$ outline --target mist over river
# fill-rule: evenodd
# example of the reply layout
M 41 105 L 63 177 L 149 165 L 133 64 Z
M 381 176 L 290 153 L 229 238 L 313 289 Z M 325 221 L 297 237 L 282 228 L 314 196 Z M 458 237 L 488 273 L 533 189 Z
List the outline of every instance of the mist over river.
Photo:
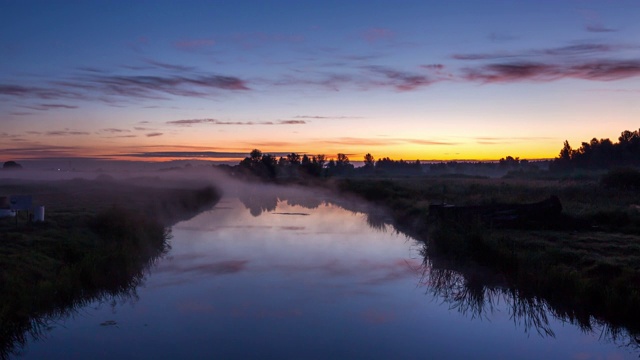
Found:
M 465 279 L 454 271 L 435 267 L 440 261 L 424 257 L 423 243 L 397 231 L 384 211 L 355 200 L 334 197 L 311 189 L 281 189 L 276 192 L 263 188 L 246 188 L 226 194 L 213 209 L 174 226 L 172 230 L 171 250 L 151 268 L 143 284 L 134 295 L 87 305 L 75 310 L 73 316 L 54 320 L 44 336 L 28 343 L 16 358 L 33 359 L 90 358 L 94 359 L 257 358 L 335 359 L 340 358 L 387 359 L 435 358 L 440 359 L 498 358 L 509 359 L 612 359 L 635 358 L 634 349 L 621 346 L 599 333 L 581 331 L 579 327 L 553 317 L 542 302 L 528 305 L 531 312 L 515 312 L 514 299 L 497 292 L 483 292 L 479 303 L 465 297 Z M 499 289 L 499 279 L 491 288 Z

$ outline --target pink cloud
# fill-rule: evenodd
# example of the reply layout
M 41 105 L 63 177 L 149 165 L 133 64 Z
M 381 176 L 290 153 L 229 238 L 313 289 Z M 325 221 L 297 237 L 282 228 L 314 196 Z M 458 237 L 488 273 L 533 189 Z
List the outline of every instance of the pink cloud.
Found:
M 215 312 L 215 308 L 210 304 L 202 302 L 195 300 L 188 300 L 177 304 L 177 308 L 180 313 L 187 314 L 212 314 Z
M 466 69 L 466 73 L 464 77 L 468 80 L 489 83 L 511 82 L 527 80 L 536 81 L 549 81 L 558 80 L 564 78 L 570 78 L 599 81 L 609 81 L 635 77 L 640 76 L 640 60 L 605 60 L 568 64 L 553 64 L 529 62 L 521 62 L 499 63 L 487 65 L 476 68 Z
M 382 40 L 386 40 L 391 39 L 396 36 L 394 32 L 387 28 L 370 28 L 363 32 L 362 36 L 365 41 L 372 43 Z
M 260 32 L 251 32 L 247 33 L 236 33 L 231 36 L 231 41 L 240 45 L 246 48 L 250 48 L 271 43 L 299 43 L 305 40 L 304 36 L 295 34 L 275 34 Z
M 180 49 L 187 50 L 191 50 L 209 47 L 214 46 L 216 42 L 212 39 L 192 39 L 179 41 L 174 44 L 175 47 Z
M 378 310 L 370 309 L 361 313 L 361 317 L 362 317 L 364 321 L 370 324 L 382 324 L 389 323 L 394 321 L 396 317 L 394 313 L 387 311 L 380 311 Z

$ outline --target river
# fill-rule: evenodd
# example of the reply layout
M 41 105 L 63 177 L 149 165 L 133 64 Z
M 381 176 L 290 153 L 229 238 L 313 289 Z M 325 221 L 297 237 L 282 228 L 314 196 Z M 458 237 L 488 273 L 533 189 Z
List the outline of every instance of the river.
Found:
M 74 310 L 74 315 L 52 321 L 44 336 L 30 342 L 14 357 L 22 359 L 229 359 L 335 359 L 339 358 L 386 359 L 472 359 L 614 359 L 637 358 L 637 350 L 612 341 L 605 331 L 585 331 L 565 320 L 555 318 L 542 301 L 515 311 L 514 300 L 500 291 L 499 278 L 487 292 L 481 285 L 479 299 L 461 275 L 452 270 L 435 269 L 435 259 L 425 258 L 422 243 L 397 231 L 382 210 L 371 208 L 362 203 L 302 189 L 276 195 L 258 191 L 226 195 L 213 209 L 172 227 L 171 251 L 151 268 L 135 295 L 92 303 Z

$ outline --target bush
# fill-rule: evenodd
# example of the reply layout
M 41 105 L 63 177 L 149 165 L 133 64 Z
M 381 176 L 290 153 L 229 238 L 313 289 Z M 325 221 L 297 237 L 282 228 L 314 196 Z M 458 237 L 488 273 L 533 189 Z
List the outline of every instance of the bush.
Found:
M 621 168 L 612 170 L 603 176 L 600 182 L 602 186 L 607 188 L 629 190 L 636 190 L 640 189 L 640 171 L 630 168 Z

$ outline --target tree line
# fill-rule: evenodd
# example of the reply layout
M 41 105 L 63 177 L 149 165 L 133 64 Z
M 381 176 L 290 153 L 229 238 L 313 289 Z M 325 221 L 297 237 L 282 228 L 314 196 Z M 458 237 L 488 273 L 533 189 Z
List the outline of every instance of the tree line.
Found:
M 422 174 L 422 164 L 418 161 L 391 160 L 389 157 L 376 159 L 369 153 L 364 156 L 364 165 L 356 168 L 345 153 L 338 153 L 336 158 L 327 158 L 324 154 L 312 155 L 292 153 L 279 157 L 264 153 L 258 149 L 255 149 L 237 165 L 228 169 L 237 175 L 244 176 L 251 175 L 266 179 L 311 177 L 357 176 L 392 173 L 398 175 L 417 175 Z
M 338 153 L 336 159 L 332 158 L 328 159 L 324 154 L 313 155 L 293 153 L 278 157 L 255 149 L 236 166 L 221 166 L 238 176 L 255 176 L 265 179 L 313 177 L 318 178 L 330 177 L 371 176 L 418 176 L 428 173 L 432 175 L 459 174 L 494 176 L 544 171 L 548 167 L 550 172 L 564 173 L 577 169 L 594 170 L 621 167 L 640 167 L 640 130 L 632 131 L 624 130 L 615 144 L 609 139 L 600 139 L 594 138 L 588 142 L 583 142 L 578 149 L 573 149 L 566 140 L 558 156 L 550 161 L 530 161 L 516 157 L 507 156 L 495 162 L 460 162 L 454 161 L 423 164 L 419 161 L 393 160 L 387 157 L 377 159 L 368 152 L 363 158 L 363 166 L 355 167 L 345 153 Z
M 292 153 L 278 158 L 274 155 L 261 153 L 263 152 L 255 148 L 251 153 L 240 162 L 236 169 L 241 175 L 254 175 L 261 178 L 272 179 L 279 177 L 325 177 L 339 175 L 348 175 L 355 169 L 346 154 L 337 154 L 337 160 L 331 159 L 327 160 L 325 155 L 312 155 Z
M 558 156 L 554 159 L 550 165 L 550 170 L 557 172 L 565 172 L 577 169 L 586 169 L 593 170 L 627 166 L 640 166 L 640 130 L 631 131 L 625 130 L 620 135 L 617 143 L 613 143 L 610 139 L 600 139 L 594 138 L 588 142 L 582 142 L 581 146 L 577 149 L 573 149 L 567 140 L 560 151 Z

